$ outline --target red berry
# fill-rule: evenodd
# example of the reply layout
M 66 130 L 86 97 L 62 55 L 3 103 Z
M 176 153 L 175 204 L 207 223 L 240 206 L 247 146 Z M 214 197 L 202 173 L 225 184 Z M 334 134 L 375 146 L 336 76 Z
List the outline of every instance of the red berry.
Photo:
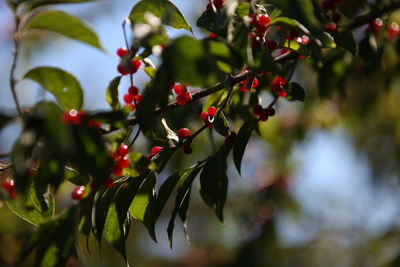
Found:
M 123 57 L 127 55 L 128 55 L 129 51 L 125 48 L 118 48 L 117 52 L 116 52 L 119 57 Z
M 192 154 L 193 151 L 189 144 L 184 144 L 182 147 L 183 150 L 185 154 Z
M 190 130 L 186 128 L 181 128 L 183 129 L 178 130 L 177 134 L 179 138 L 183 138 L 182 139 L 189 137 L 191 134 Z
M 260 121 L 267 121 L 269 117 L 267 112 L 265 111 L 267 110 L 262 110 L 260 114 L 259 113 L 259 117 Z
M 130 86 L 128 90 L 128 93 L 133 96 L 136 96 L 137 95 L 139 91 L 138 88 L 134 86 Z
M 77 200 L 81 200 L 85 192 L 85 187 L 83 186 L 79 186 L 74 188 L 71 194 L 72 199 Z
M 176 97 L 176 101 L 178 105 L 182 106 L 186 104 L 191 100 L 191 96 L 189 92 L 184 92 L 184 93 L 179 95 Z
M 118 72 L 122 75 L 126 75 L 130 73 L 130 71 L 128 67 L 124 66 L 121 64 L 120 63 L 117 67 Z
M 117 162 L 117 163 L 122 169 L 125 168 L 129 167 L 129 161 L 127 157 L 122 157 L 124 158 L 120 158 Z
M 80 111 L 75 109 L 71 109 L 71 110 L 64 112 L 62 116 L 62 122 L 65 124 L 81 124 L 83 120 L 85 113 L 84 111 Z
M 400 30 L 399 26 L 397 22 L 392 22 L 389 27 L 388 32 L 389 37 L 390 39 L 394 39 L 395 37 L 399 35 L 400 31 Z
M 134 96 L 128 93 L 129 94 L 125 94 L 123 97 L 125 103 L 127 104 L 131 104 L 133 102 L 134 98 Z
M 121 176 L 123 172 L 123 168 L 118 164 L 114 164 L 112 168 L 112 174 L 114 174 L 116 176 Z
M 98 121 L 96 121 L 92 119 L 91 119 L 87 121 L 87 126 L 90 127 L 97 128 L 101 127 L 102 123 Z
M 253 114 L 257 116 L 263 111 L 263 109 L 261 105 L 258 104 L 254 106 L 253 109 Z
M 143 97 L 141 94 L 137 94 L 134 98 L 135 98 L 136 103 L 140 103 L 142 101 Z
M 259 84 L 259 82 L 257 78 L 254 78 L 252 84 L 252 88 L 257 88 Z
M 207 120 L 207 116 L 208 116 L 207 112 L 202 112 L 201 115 L 202 120 L 205 121 Z
M 282 97 L 286 97 L 287 96 L 287 92 L 283 91 L 285 90 L 280 90 L 282 91 L 279 91 L 279 96 Z
M 214 106 L 210 106 L 207 110 L 207 115 L 211 116 L 215 116 L 217 112 L 217 110 Z
M 132 59 L 130 63 L 131 63 L 131 73 L 136 73 L 138 69 L 139 69 L 141 65 L 141 61 L 139 60 Z
M 114 180 L 110 177 L 109 177 L 105 179 L 103 183 L 104 186 L 108 188 L 112 188 L 114 185 Z
M 269 116 L 274 116 L 276 113 L 275 109 L 271 107 L 269 108 L 267 108 L 266 111 Z
M 10 192 L 14 190 L 15 190 L 14 180 L 7 180 L 3 182 L 2 186 L 5 191 Z
M 218 9 L 221 9 L 222 8 L 224 4 L 224 0 L 214 0 L 213 2 L 215 7 Z
M 334 23 L 328 23 L 325 28 L 325 31 L 330 32 L 336 31 L 337 29 L 337 25 Z
M 209 39 L 216 39 L 219 37 L 214 33 L 210 33 L 209 35 Z
M 125 157 L 128 153 L 129 147 L 127 145 L 122 143 L 119 147 L 116 154 L 119 157 Z
M 151 150 L 151 155 L 153 156 L 159 153 L 163 148 L 163 147 L 158 146 L 154 146 Z
M 240 85 L 239 90 L 242 92 L 247 92 L 248 90 L 246 86 L 244 85 Z
M 179 84 L 178 84 L 173 87 L 175 88 L 173 88 L 176 95 L 181 95 L 185 93 L 186 91 L 185 87 L 183 85 Z
M 287 83 L 285 79 L 279 76 L 276 76 L 272 82 L 271 81 L 270 87 L 273 92 L 279 92 L 285 87 Z

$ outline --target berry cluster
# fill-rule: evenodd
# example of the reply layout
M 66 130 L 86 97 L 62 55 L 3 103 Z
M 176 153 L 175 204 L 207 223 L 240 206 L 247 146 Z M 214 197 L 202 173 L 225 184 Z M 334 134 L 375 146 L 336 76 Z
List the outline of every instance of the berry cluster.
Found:
M 252 80 L 251 84 L 248 84 L 248 80 L 241 81 L 239 84 L 239 90 L 242 92 L 247 92 L 248 90 L 248 88 L 257 88 L 259 84 L 259 82 L 257 78 L 256 77 Z
M 214 106 L 210 106 L 207 111 L 208 112 L 203 112 L 201 113 L 201 117 L 208 129 L 209 128 L 213 128 L 213 124 L 214 118 L 217 112 L 217 110 Z
M 134 111 L 136 107 L 134 103 L 138 104 L 139 103 L 140 103 L 143 97 L 140 93 L 139 95 L 139 89 L 135 86 L 130 86 L 127 93 L 123 96 L 124 101 L 131 111 Z
M 12 199 L 15 199 L 17 195 L 16 196 L 16 192 L 14 182 L 13 180 L 7 180 L 3 182 L 2 187 L 8 194 Z
M 129 167 L 129 161 L 127 157 L 128 151 L 129 149 L 127 145 L 122 143 L 119 147 L 116 152 L 113 156 L 114 161 L 115 161 L 113 166 L 112 169 L 112 173 L 116 176 L 121 176 L 123 172 L 123 169 Z
M 82 198 L 85 192 L 85 187 L 83 186 L 78 186 L 74 188 L 71 194 L 71 198 L 74 200 L 80 201 Z
M 84 123 L 89 127 L 101 127 L 101 123 L 97 121 L 89 119 L 88 121 L 85 117 L 86 114 L 85 111 L 81 110 L 72 109 L 68 111 L 65 111 L 61 116 L 61 120 L 63 124 L 67 125 L 71 124 L 75 125 L 79 125 Z
M 220 10 L 224 5 L 225 0 L 210 0 L 210 2 L 207 6 L 207 10 L 212 10 L 212 2 L 213 4 L 217 10 Z
M 324 0 L 322 3 L 322 7 L 323 11 L 327 12 L 331 11 L 332 13 L 332 20 L 334 23 L 338 23 L 341 19 L 341 15 L 337 12 L 336 11 L 336 7 L 341 4 L 341 0 Z
M 121 59 L 121 60 L 117 68 L 118 72 L 122 75 L 132 74 L 137 72 L 141 65 L 141 61 L 134 58 L 130 58 L 131 53 L 130 52 L 130 51 L 124 48 L 120 48 L 117 50 L 117 54 Z
M 178 105 L 182 106 L 186 104 L 190 101 L 192 100 L 191 95 L 188 91 L 186 86 L 181 85 L 183 84 L 178 84 L 173 86 L 173 88 L 176 95 L 176 101 Z
M 260 36 L 264 35 L 268 26 L 270 22 L 270 18 L 265 14 L 259 14 L 257 15 L 252 15 L 250 16 L 252 19 L 250 23 L 250 24 L 254 26 L 255 28 L 256 33 Z
M 376 18 L 375 20 L 369 23 L 367 28 L 365 29 L 365 33 L 368 35 L 372 34 L 376 34 L 381 30 L 383 26 L 383 22 L 380 18 Z
M 270 107 L 266 108 L 264 108 L 260 105 L 258 104 L 253 107 L 253 114 L 261 121 L 267 121 L 270 116 L 274 116 L 276 112 L 274 108 Z
M 281 97 L 285 97 L 287 96 L 287 92 L 285 90 L 286 84 L 287 86 L 287 81 L 283 78 L 279 76 L 276 76 L 273 81 L 270 83 L 270 87 L 273 92 L 278 94 Z

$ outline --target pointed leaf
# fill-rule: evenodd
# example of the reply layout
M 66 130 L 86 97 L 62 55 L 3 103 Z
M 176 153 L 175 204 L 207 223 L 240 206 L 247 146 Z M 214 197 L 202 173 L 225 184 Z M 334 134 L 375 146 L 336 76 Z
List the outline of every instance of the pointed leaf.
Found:
M 306 94 L 304 89 L 298 84 L 294 82 L 290 84 L 288 89 L 289 99 L 290 100 L 296 100 L 304 102 L 305 100 Z
M 39 67 L 31 70 L 25 74 L 24 78 L 33 80 L 40 84 L 43 88 L 53 94 L 63 109 L 81 109 L 83 102 L 83 94 L 82 89 L 79 83 L 75 77 L 69 73 L 63 70 L 57 68 L 51 67 Z
M 120 75 L 112 80 L 106 90 L 106 100 L 109 105 L 114 109 L 119 109 L 120 107 L 119 96 L 118 88 L 120 83 L 121 77 Z
M 78 18 L 76 17 L 61 11 L 49 10 L 45 10 L 36 14 L 27 22 L 26 29 L 29 30 L 45 30 L 52 31 L 78 41 L 80 41 L 97 48 L 103 51 L 103 49 L 95 32 L 91 28 Z
M 254 129 L 256 128 L 258 121 L 254 119 L 252 120 L 246 121 L 242 126 L 235 140 L 235 143 L 233 149 L 233 156 L 235 165 L 240 175 L 241 171 L 241 164 L 244 153 L 248 142 Z

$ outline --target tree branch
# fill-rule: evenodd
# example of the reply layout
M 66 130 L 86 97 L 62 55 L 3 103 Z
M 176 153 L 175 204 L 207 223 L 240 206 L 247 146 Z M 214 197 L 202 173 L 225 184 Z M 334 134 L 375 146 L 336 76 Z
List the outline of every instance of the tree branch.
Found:
M 400 2 L 393 2 L 393 3 L 386 5 L 379 9 L 375 9 L 368 13 L 360 16 L 356 18 L 350 23 L 346 26 L 346 28 L 352 30 L 362 26 L 370 22 L 386 13 L 393 11 L 399 8 L 400 8 Z
M 13 35 L 13 41 L 14 47 L 12 64 L 11 66 L 9 80 L 10 87 L 15 104 L 19 115 L 22 117 L 22 112 L 17 95 L 15 84 L 16 86 L 15 70 L 16 72 L 17 62 L 19 57 L 20 43 L 18 35 L 20 20 L 17 14 L 14 14 L 15 25 L 15 29 Z

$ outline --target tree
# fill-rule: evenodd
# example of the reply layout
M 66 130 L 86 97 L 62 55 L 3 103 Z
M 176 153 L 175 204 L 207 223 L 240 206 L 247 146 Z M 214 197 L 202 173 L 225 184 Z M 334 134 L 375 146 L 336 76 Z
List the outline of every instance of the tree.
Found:
M 110 82 L 106 91 L 106 98 L 111 110 L 90 112 L 82 110 L 83 98 L 81 85 L 73 75 L 59 68 L 37 67 L 27 72 L 21 79 L 31 79 L 54 96 L 57 102 L 42 101 L 29 108 L 20 107 L 16 92 L 16 84 L 20 79 L 15 76 L 21 44 L 26 33 L 34 31 L 52 31 L 103 50 L 95 32 L 79 18 L 51 8 L 52 4 L 88 2 L 77 0 L 33 0 L 29 1 L 7 0 L 15 19 L 13 60 L 10 75 L 10 86 L 16 106 L 17 115 L 1 114 L 0 127 L 18 119 L 23 129 L 11 152 L 0 156 L 11 161 L 0 168 L 8 177 L 3 184 L 3 196 L 9 209 L 39 228 L 24 246 L 17 263 L 22 263 L 27 255 L 35 251 L 35 265 L 52 266 L 64 266 L 73 253 L 76 230 L 88 238 L 93 235 L 100 244 L 103 239 L 110 244 L 127 260 L 125 242 L 133 219 L 143 223 L 152 239 L 157 240 L 154 227 L 169 198 L 175 199 L 167 231 L 171 247 L 176 216 L 185 224 L 194 181 L 199 180 L 201 197 L 206 205 L 212 209 L 220 222 L 224 222 L 224 205 L 227 197 L 229 154 L 233 155 L 233 162 L 239 174 L 247 144 L 252 135 L 261 133 L 263 128 L 276 113 L 276 105 L 281 101 L 305 102 L 305 114 L 310 114 L 320 99 L 336 97 L 351 100 L 353 106 L 342 108 L 359 116 L 370 115 L 363 107 L 379 103 L 379 88 L 390 86 L 398 73 L 399 25 L 390 14 L 400 7 L 398 1 L 376 1 L 372 3 L 358 0 L 341 1 L 329 0 L 211 1 L 197 21 L 197 26 L 210 33 L 207 38 L 198 39 L 190 35 L 192 29 L 181 12 L 170 0 L 143 0 L 136 3 L 122 24 L 126 47 L 117 50 L 120 60 L 117 69 L 120 74 Z M 71 197 L 74 201 L 69 209 L 56 214 L 54 196 L 62 184 L 67 182 L 75 184 Z M 157 177 L 178 155 L 193 154 L 192 163 L 175 170 L 157 189 Z M 317 73 L 318 92 L 306 89 L 292 79 L 295 72 L 308 71 Z M 287 143 L 281 140 L 274 143 L 282 153 L 280 160 L 284 161 L 291 142 L 301 138 L 307 122 L 306 115 L 295 133 L 290 131 Z M 145 88 L 137 89 L 134 78 L 137 71 L 144 71 L 150 78 Z M 370 81 L 370 76 L 374 77 L 375 89 L 364 92 L 354 84 L 355 79 Z M 138 151 L 135 147 L 141 134 L 153 145 L 151 151 Z M 210 133 L 211 150 L 196 145 L 198 138 L 206 131 Z M 188 35 L 172 39 L 168 37 L 166 26 L 187 31 Z M 131 85 L 127 90 L 119 86 L 122 79 L 129 79 Z M 284 185 L 284 178 L 275 180 L 274 186 L 281 189 Z M 156 66 L 151 60 L 158 57 L 161 63 Z M 127 31 L 132 31 L 134 38 L 128 39 Z M 284 177 L 285 171 L 283 165 L 279 175 Z M 119 94 L 123 94 L 123 104 L 119 100 Z

